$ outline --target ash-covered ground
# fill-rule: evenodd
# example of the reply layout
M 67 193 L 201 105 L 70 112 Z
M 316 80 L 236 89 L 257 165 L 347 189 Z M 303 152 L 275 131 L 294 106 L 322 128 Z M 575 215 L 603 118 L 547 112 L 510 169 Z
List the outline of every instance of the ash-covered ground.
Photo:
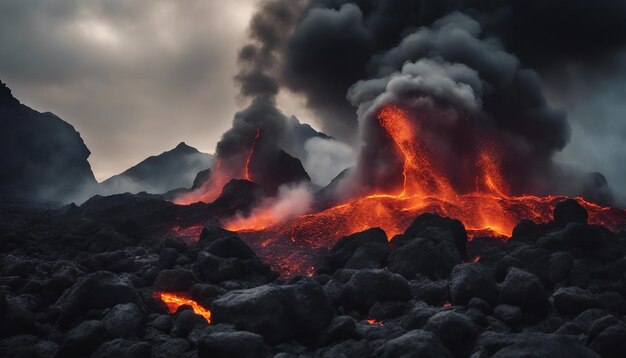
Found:
M 626 234 L 587 224 L 587 212 L 573 200 L 557 205 L 553 220 L 547 224 L 519 223 L 510 239 L 476 238 L 470 241 L 460 221 L 431 214 L 419 215 L 406 231 L 389 241 L 383 230 L 375 228 L 340 239 L 326 254 L 322 252 L 311 276 L 280 277 L 237 235 L 211 223 L 205 224 L 199 240 L 186 242 L 173 235 L 170 227 L 184 216 L 187 224 L 209 217 L 218 209 L 209 205 L 178 206 L 152 195 L 125 195 L 94 197 L 79 207 L 72 205 L 57 209 L 26 209 L 5 202 L 0 217 L 1 266 L 0 291 L 0 357 L 431 357 L 621 357 L 626 348 Z M 170 296 L 184 301 L 162 302 Z

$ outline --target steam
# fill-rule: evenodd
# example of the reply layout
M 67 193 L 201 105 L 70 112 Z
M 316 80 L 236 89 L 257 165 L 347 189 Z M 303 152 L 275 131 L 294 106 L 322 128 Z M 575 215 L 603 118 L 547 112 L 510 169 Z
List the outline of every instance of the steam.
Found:
M 336 140 L 320 138 L 311 138 L 305 142 L 306 158 L 304 164 L 305 168 L 310 175 L 313 183 L 324 186 L 330 183 L 330 181 L 343 171 L 343 170 L 352 166 L 355 164 L 355 154 L 353 149 L 349 146 Z
M 239 214 L 225 222 L 224 227 L 231 230 L 235 230 L 243 228 L 250 229 L 259 229 L 264 228 L 300 215 L 310 211 L 314 202 L 313 192 L 309 184 L 304 183 L 282 185 L 278 190 L 277 197 L 267 198 L 248 215 Z

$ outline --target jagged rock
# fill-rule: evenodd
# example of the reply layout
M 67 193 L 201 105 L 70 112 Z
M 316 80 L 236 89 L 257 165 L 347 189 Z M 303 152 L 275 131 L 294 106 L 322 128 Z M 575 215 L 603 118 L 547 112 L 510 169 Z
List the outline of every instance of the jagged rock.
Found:
M 107 308 L 122 303 L 135 303 L 141 305 L 141 301 L 132 284 L 121 279 L 109 272 L 103 271 L 99 271 L 83 278 L 66 291 L 58 300 L 56 304 L 59 308 L 61 312 L 60 321 L 63 325 L 69 323 L 78 316 L 94 308 Z
M 250 289 L 231 292 L 214 301 L 212 308 L 212 320 L 216 323 L 234 323 L 238 329 L 242 329 L 257 333 L 263 336 L 268 342 L 272 344 L 318 333 L 327 326 L 333 315 L 332 303 L 318 283 L 311 280 L 303 280 L 295 284 L 279 286 L 271 284 Z
M 411 296 L 408 282 L 402 276 L 383 270 L 359 270 L 352 276 L 345 285 L 342 300 L 345 305 L 367 312 L 376 302 L 395 301 L 408 301 Z
M 476 339 L 481 331 L 480 327 L 465 315 L 451 311 L 444 311 L 436 314 L 429 319 L 424 327 L 424 330 L 433 332 L 440 338 L 442 342 L 452 353 L 455 357 L 463 357 L 469 355 Z
M 97 184 L 88 160 L 90 153 L 79 133 L 69 124 L 50 112 L 40 113 L 22 104 L 12 96 L 11 91 L 0 81 L 0 153 L 7 153 L 0 156 L 0 194 L 20 199 L 39 201 L 55 201 L 68 202 L 85 199 L 93 192 Z
M 202 336 L 198 348 L 198 358 L 211 357 L 256 358 L 257 357 L 262 358 L 266 357 L 268 350 L 263 339 L 260 335 L 249 332 L 241 331 L 243 332 L 225 332 L 213 333 Z
M 574 199 L 567 199 L 557 204 L 554 209 L 554 221 L 558 226 L 563 227 L 570 223 L 576 223 L 587 224 L 588 216 L 587 210 Z
M 129 303 L 125 304 L 120 304 L 115 306 L 104 316 L 102 320 L 109 335 L 116 338 L 130 338 L 139 336 L 143 328 L 144 319 L 144 315 L 140 308 L 135 303 Z
M 381 356 L 386 358 L 407 357 L 421 357 L 428 358 L 453 357 L 448 349 L 444 347 L 438 337 L 432 333 L 421 330 L 416 330 L 407 333 L 397 338 L 387 341 L 381 348 L 382 353 Z
M 102 322 L 95 320 L 91 320 L 82 322 L 68 332 L 57 354 L 57 357 L 83 357 L 88 355 L 107 339 L 107 331 L 104 324 Z
M 191 286 L 196 282 L 196 278 L 191 270 L 181 269 L 174 269 L 170 270 L 164 270 L 160 271 L 155 280 L 153 286 L 156 291 L 188 292 Z
M 450 296 L 454 305 L 462 305 L 467 304 L 471 298 L 476 297 L 482 299 L 491 304 L 496 302 L 499 294 L 497 284 L 490 269 L 479 262 L 457 265 L 452 271 L 450 279 Z
M 384 231 L 378 228 L 374 228 L 339 239 L 332 247 L 329 254 L 324 258 L 322 263 L 318 269 L 318 273 L 323 273 L 332 274 L 341 268 L 354 269 L 378 269 L 383 267 L 389 253 L 389 249 L 387 237 Z
M 101 344 L 91 356 L 93 358 L 149 358 L 151 355 L 151 348 L 149 344 L 145 342 L 132 341 L 120 338 L 118 338 Z
M 522 311 L 542 315 L 546 313 L 549 306 L 548 298 L 541 282 L 536 276 L 528 272 L 515 268 L 511 268 L 501 286 L 501 301 L 505 303 L 520 307 Z
M 563 287 L 556 290 L 552 296 L 553 303 L 555 310 L 561 314 L 577 314 L 591 308 L 600 308 L 602 306 L 598 299 L 594 295 L 587 291 L 577 287 Z

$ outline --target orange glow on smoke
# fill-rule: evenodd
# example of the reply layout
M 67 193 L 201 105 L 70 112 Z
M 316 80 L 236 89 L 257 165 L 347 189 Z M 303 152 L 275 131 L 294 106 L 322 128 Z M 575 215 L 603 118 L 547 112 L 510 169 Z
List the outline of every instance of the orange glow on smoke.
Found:
M 253 155 L 256 144 L 260 137 L 261 133 L 260 129 L 257 129 L 256 134 L 253 140 L 251 148 L 248 156 L 246 160 L 244 174 L 244 179 L 250 181 L 252 180 L 249 170 L 249 166 Z
M 226 165 L 223 158 L 218 158 L 209 179 L 199 188 L 191 192 L 182 195 L 173 200 L 174 203 L 180 205 L 188 205 L 199 202 L 211 203 L 218 198 L 221 193 L 222 189 L 231 179 L 242 178 L 249 181 L 253 181 L 249 168 L 257 143 L 261 136 L 261 130 L 257 129 L 256 133 L 252 140 L 250 150 L 244 162 Z M 243 159 L 235 156 L 233 160 L 237 161 Z
M 176 312 L 180 306 L 187 305 L 191 307 L 195 314 L 202 316 L 206 319 L 208 323 L 211 323 L 211 311 L 205 308 L 200 305 L 195 301 L 189 298 L 179 294 L 170 293 L 166 292 L 156 292 L 155 295 L 159 298 L 167 305 L 168 311 L 172 314 Z
M 458 193 L 443 173 L 438 170 L 427 148 L 419 138 L 419 125 L 410 120 L 407 113 L 400 107 L 388 104 L 378 112 L 379 123 L 395 145 L 395 150 L 403 161 L 403 178 L 402 187 L 386 192 L 376 192 L 327 209 L 320 212 L 301 215 L 285 222 L 276 222 L 266 215 L 254 215 L 244 221 L 227 223 L 227 229 L 252 233 L 261 241 L 284 237 L 294 238 L 301 245 L 312 247 L 332 246 L 338 238 L 374 227 L 381 227 L 387 234 L 389 239 L 398 234 L 403 233 L 413 220 L 420 214 L 428 212 L 459 219 L 464 225 L 470 235 L 510 236 L 516 224 L 524 218 L 539 222 L 551 220 L 554 206 L 565 198 L 561 196 L 551 196 L 541 197 L 528 195 L 512 196 L 500 171 L 500 161 L 494 146 L 484 142 L 482 151 L 476 154 L 475 166 L 476 178 L 476 189 L 469 193 Z M 614 228 L 623 223 L 626 211 L 614 208 L 607 208 L 576 198 L 589 211 L 590 223 L 601 224 Z

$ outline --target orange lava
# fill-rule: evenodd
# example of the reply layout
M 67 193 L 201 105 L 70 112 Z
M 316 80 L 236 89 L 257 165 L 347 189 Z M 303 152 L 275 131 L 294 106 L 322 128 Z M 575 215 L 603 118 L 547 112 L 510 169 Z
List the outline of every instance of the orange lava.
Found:
M 453 305 L 449 302 L 445 302 L 447 303 L 444 303 L 442 307 L 447 308 L 453 307 L 451 306 Z
M 183 295 L 173 293 L 163 292 L 156 292 L 155 296 L 161 299 L 167 306 L 169 313 L 175 313 L 181 305 L 188 305 L 193 309 L 194 313 L 203 317 L 207 320 L 208 323 L 211 323 L 211 311 L 205 308 L 200 305 L 195 301 Z
M 369 319 L 365 322 L 369 325 L 383 326 L 383 322 L 373 319 Z
M 221 193 L 222 189 L 231 179 L 240 178 L 251 181 L 252 177 L 249 168 L 257 143 L 261 136 L 261 130 L 257 129 L 256 133 L 252 140 L 250 151 L 242 163 L 243 157 L 236 155 L 227 159 L 219 157 L 218 158 L 209 179 L 199 188 L 191 192 L 181 195 L 173 200 L 174 203 L 180 205 L 190 205 L 194 203 L 201 202 L 210 203 L 217 199 Z
M 408 119 L 407 113 L 397 105 L 387 105 L 378 112 L 379 123 L 395 146 L 395 150 L 403 162 L 401 188 L 370 194 L 316 213 L 305 214 L 285 222 L 275 223 L 261 215 L 249 218 L 229 229 L 246 232 L 255 232 L 255 236 L 262 241 L 279 237 L 290 238 L 310 247 L 332 246 L 338 238 L 374 227 L 381 227 L 390 239 L 397 234 L 403 233 L 417 215 L 428 212 L 461 220 L 470 235 L 510 236 L 516 224 L 524 218 L 543 223 L 551 219 L 554 206 L 566 197 L 552 196 L 541 197 L 529 195 L 515 196 L 508 194 L 508 188 L 500 172 L 499 159 L 493 146 L 485 142 L 481 152 L 476 154 L 475 166 L 475 191 L 468 193 L 458 193 L 443 173 L 438 171 L 436 163 L 432 163 L 428 150 L 419 139 L 419 126 Z M 589 211 L 590 223 L 615 228 L 625 223 L 626 210 L 604 207 L 576 198 Z
M 251 175 L 250 174 L 249 168 L 256 144 L 260 137 L 261 133 L 260 129 L 257 129 L 256 134 L 253 140 L 250 151 L 245 163 L 244 178 L 246 180 L 251 181 L 252 179 Z

